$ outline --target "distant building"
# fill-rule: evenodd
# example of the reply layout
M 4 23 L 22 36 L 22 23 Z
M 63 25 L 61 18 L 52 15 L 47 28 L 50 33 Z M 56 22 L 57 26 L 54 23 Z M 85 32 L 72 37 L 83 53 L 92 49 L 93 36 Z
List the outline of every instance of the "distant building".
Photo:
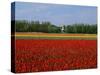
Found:
M 64 33 L 65 27 L 63 24 L 61 27 L 61 33 Z

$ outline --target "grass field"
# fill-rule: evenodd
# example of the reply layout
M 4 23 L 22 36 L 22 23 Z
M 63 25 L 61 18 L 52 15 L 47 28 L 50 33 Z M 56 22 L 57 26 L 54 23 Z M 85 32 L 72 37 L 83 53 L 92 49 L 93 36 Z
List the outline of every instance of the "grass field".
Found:
M 34 33 L 30 32 L 32 33 L 28 32 L 27 33 L 25 32 L 20 32 L 18 33 L 19 32 L 15 33 L 16 38 L 19 39 L 88 39 L 86 40 L 96 39 L 97 37 L 97 35 L 95 34 L 66 34 L 62 33 L 64 34 L 50 33 Z

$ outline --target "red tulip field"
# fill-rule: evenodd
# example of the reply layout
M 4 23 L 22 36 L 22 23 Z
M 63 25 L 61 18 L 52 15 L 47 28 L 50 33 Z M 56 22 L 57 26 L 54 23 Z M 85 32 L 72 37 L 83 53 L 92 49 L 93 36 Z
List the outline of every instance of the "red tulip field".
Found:
M 97 41 L 96 39 L 90 40 L 83 40 L 79 39 L 78 41 L 78 39 L 74 40 L 64 39 L 61 40 L 57 39 L 16 39 L 15 43 L 16 41 L 15 60 L 16 58 L 15 63 L 16 72 L 20 73 L 27 72 L 33 72 L 50 71 L 66 70 L 83 69 L 96 68 L 97 66 Z

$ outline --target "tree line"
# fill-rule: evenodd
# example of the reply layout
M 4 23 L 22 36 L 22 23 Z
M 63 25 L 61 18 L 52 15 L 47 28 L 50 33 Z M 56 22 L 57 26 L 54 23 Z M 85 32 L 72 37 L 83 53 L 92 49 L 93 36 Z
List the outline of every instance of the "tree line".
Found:
M 37 32 L 52 33 L 61 33 L 61 29 L 62 27 L 58 25 L 51 24 L 50 22 L 41 22 L 41 23 L 38 21 L 31 21 L 31 22 L 23 20 L 24 21 L 20 20 L 22 21 L 17 20 L 16 22 L 15 20 L 15 28 L 16 32 Z M 97 24 L 89 25 L 91 24 L 74 24 L 72 25 L 63 25 L 64 27 L 64 31 L 62 32 L 67 33 L 81 33 L 92 34 L 96 34 L 97 32 Z

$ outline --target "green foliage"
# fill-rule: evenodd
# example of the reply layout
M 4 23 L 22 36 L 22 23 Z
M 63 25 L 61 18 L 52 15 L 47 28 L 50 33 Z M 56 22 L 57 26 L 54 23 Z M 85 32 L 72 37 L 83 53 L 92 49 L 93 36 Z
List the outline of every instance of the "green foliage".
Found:
M 72 24 L 74 25 L 69 25 L 65 26 L 65 33 L 81 33 L 92 34 L 96 34 L 97 32 L 97 25 L 95 24 L 96 25 L 83 24 Z
M 26 21 L 16 21 L 15 23 L 16 27 L 15 27 L 17 32 L 27 32 L 28 30 L 29 23 Z
M 54 25 L 49 22 L 44 22 L 40 23 L 39 21 L 30 21 L 32 22 L 25 21 L 21 21 L 17 20 L 16 22 L 15 20 L 15 26 L 16 24 L 15 29 L 16 27 L 16 32 L 37 32 L 52 33 L 61 33 L 61 27 Z M 92 34 L 96 34 L 97 32 L 97 24 L 92 25 L 86 24 L 75 24 L 71 25 L 64 25 L 64 33 L 81 33 Z

